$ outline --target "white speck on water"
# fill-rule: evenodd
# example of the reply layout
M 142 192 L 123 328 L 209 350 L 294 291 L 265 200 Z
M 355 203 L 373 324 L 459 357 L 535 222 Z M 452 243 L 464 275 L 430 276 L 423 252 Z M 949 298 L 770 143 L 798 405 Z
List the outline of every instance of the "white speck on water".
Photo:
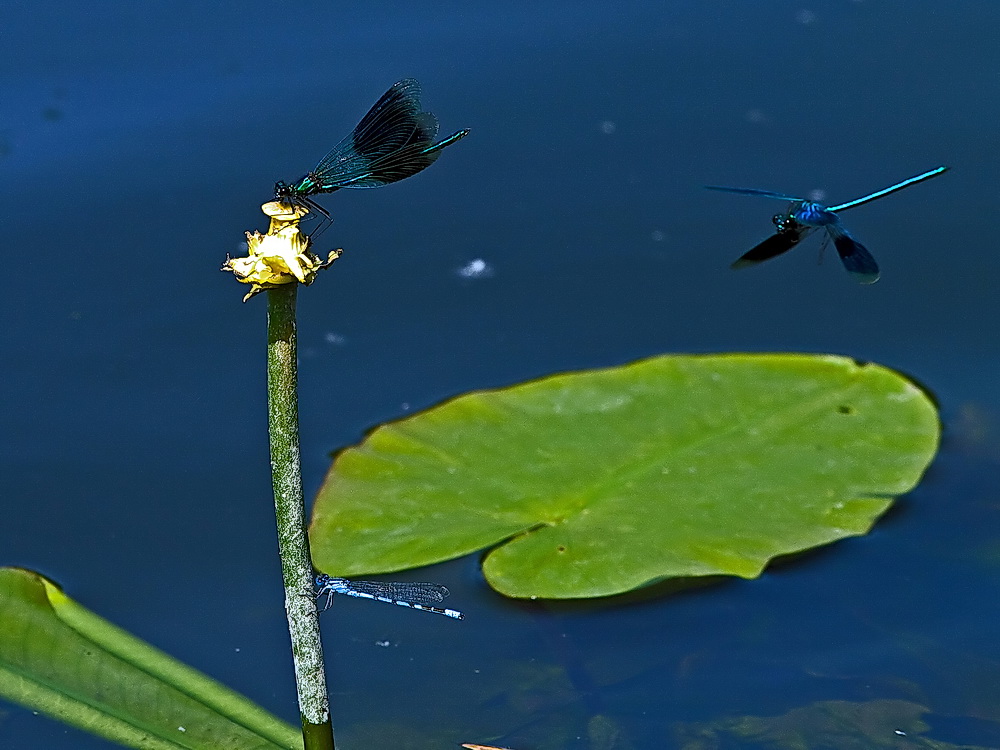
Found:
M 617 128 L 616 124 L 612 121 L 608 120 L 603 120 L 599 125 L 601 132 L 607 135 L 614 134 Z
M 332 345 L 336 345 L 340 346 L 346 344 L 347 338 L 340 334 L 332 332 L 327 332 L 324 336 L 325 342 Z
M 657 242 L 661 242 L 665 240 L 666 236 L 664 232 L 660 230 L 656 229 L 651 232 L 651 237 L 652 241 Z
M 809 25 L 815 23 L 818 18 L 816 12 L 806 9 L 802 9 L 795 14 L 796 21 L 804 25 Z
M 488 262 L 481 258 L 477 258 L 456 269 L 456 274 L 461 277 L 467 279 L 488 278 L 493 276 L 494 269 Z

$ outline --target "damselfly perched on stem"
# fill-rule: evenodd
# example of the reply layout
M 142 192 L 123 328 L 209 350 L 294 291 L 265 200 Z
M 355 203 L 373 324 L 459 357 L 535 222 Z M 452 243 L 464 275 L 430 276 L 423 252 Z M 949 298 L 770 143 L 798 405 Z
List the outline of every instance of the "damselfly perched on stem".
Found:
M 455 610 L 432 606 L 439 603 L 449 595 L 449 590 L 443 585 L 421 582 L 400 582 L 358 581 L 332 577 L 321 573 L 315 577 L 317 599 L 327 596 L 323 610 L 330 608 L 334 594 L 341 594 L 384 602 L 440 614 L 457 619 L 464 619 L 464 614 Z

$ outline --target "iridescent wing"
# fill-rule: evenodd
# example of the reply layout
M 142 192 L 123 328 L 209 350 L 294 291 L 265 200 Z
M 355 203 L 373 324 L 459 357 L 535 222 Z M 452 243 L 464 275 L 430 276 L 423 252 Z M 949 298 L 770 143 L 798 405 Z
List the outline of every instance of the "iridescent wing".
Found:
M 439 142 L 434 142 L 439 128 L 438 119 L 430 112 L 421 112 L 419 83 L 413 79 L 405 79 L 396 83 L 379 99 L 348 136 L 335 146 L 310 173 L 289 188 L 293 197 L 332 192 L 342 188 L 369 188 L 380 187 L 416 174 L 434 162 L 442 149 L 465 136 L 469 131 L 464 129 Z
M 837 224 L 826 227 L 828 232 L 840 257 L 845 269 L 861 284 L 872 284 L 879 280 L 880 272 L 877 263 L 874 258 L 866 248 L 849 234 L 841 225 Z
M 783 200 L 791 202 L 801 202 L 806 199 L 791 196 L 781 193 L 771 191 L 749 188 L 742 188 L 710 185 L 705 187 L 706 189 L 737 194 L 757 196 L 765 197 Z

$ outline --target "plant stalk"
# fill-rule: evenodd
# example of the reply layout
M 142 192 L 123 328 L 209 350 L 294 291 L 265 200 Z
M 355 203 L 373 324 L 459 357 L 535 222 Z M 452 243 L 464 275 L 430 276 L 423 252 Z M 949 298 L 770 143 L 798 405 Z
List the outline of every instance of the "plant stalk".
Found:
M 268 290 L 268 352 L 267 356 L 270 451 L 280 556 L 285 594 L 286 612 L 291 640 L 305 750 L 333 750 L 334 745 L 318 616 L 314 595 L 314 574 L 307 535 L 300 457 L 297 390 L 297 353 L 295 307 L 298 284 L 292 283 Z

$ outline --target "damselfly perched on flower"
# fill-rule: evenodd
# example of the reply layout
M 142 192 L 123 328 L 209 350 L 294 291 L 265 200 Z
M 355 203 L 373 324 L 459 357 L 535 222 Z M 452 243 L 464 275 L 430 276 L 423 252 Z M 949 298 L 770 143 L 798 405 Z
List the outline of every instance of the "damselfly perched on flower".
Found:
M 342 140 L 308 173 L 291 184 L 279 180 L 274 187 L 274 199 L 314 211 L 329 219 L 328 212 L 312 200 L 311 196 L 333 192 L 343 188 L 376 188 L 404 179 L 420 172 L 435 161 L 443 149 L 466 136 L 471 131 L 463 129 L 435 143 L 439 127 L 438 119 L 431 113 L 421 111 L 419 83 L 414 79 L 404 79 L 393 85 L 374 105 L 349 135 Z

